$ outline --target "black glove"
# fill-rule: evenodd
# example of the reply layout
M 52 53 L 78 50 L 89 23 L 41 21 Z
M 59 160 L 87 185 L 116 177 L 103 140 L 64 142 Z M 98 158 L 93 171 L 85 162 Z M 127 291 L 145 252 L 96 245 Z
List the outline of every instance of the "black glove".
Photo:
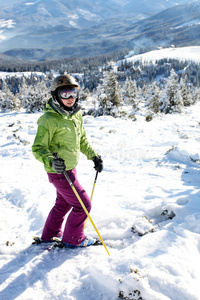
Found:
M 64 160 L 61 158 L 54 158 L 51 164 L 52 167 L 57 174 L 61 174 L 64 173 L 64 172 L 66 168 Z
M 94 167 L 96 171 L 101 172 L 103 169 L 103 159 L 102 161 L 101 156 L 95 156 L 94 158 L 93 156 Z

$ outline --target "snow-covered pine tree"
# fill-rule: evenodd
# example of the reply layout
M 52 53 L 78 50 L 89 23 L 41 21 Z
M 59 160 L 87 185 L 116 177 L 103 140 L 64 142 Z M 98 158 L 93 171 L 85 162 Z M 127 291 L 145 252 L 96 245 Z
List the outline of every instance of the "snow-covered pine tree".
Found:
M 89 89 L 84 87 L 85 86 L 81 87 L 79 94 L 79 99 L 82 101 L 87 100 L 87 98 L 91 96 Z
M 97 97 L 93 96 L 93 94 L 91 94 L 88 88 L 81 87 L 79 94 L 79 101 L 81 105 L 83 102 L 83 106 L 82 104 L 81 107 L 83 115 L 91 115 L 95 116 L 96 115 Z
M 132 80 L 128 77 L 126 77 L 125 84 L 124 82 L 122 93 L 122 97 L 124 101 L 124 103 L 130 105 L 131 105 L 135 110 L 137 106 L 136 102 L 137 94 L 137 88 L 136 81 L 134 80 Z
M 183 104 L 185 106 L 189 106 L 193 104 L 194 104 L 194 100 L 192 99 L 191 88 L 189 84 L 188 86 L 187 79 L 187 74 L 184 78 L 182 77 L 180 81 L 180 88 Z
M 25 76 L 22 76 L 20 85 L 19 86 L 18 99 L 19 97 L 20 102 L 20 106 L 23 107 L 25 106 L 25 100 L 26 102 L 25 98 L 27 93 L 28 87 L 26 83 L 26 79 Z
M 121 101 L 120 96 L 118 85 L 117 77 L 113 70 L 112 72 L 107 72 L 106 84 L 107 86 L 106 93 L 108 97 L 109 101 L 111 101 L 112 105 L 117 107 L 119 106 Z
M 172 112 L 175 112 L 180 113 L 181 112 L 184 105 L 183 104 L 182 96 L 181 95 L 181 91 L 178 89 L 177 89 L 174 97 L 172 109 Z
M 147 95 L 146 96 L 146 105 L 151 112 L 155 113 L 155 114 L 159 112 L 160 92 L 160 90 L 158 86 L 155 81 L 152 84 L 150 89 Z
M 160 100 L 160 111 L 166 114 L 169 113 L 177 112 L 181 112 L 181 111 L 183 107 L 183 103 L 181 95 L 179 88 L 178 79 L 178 77 L 174 70 L 172 69 L 168 78 Z
M 118 108 L 121 102 L 121 100 L 118 86 L 117 77 L 113 70 L 109 72 L 106 72 L 106 76 L 103 79 L 103 80 L 102 84 L 97 87 L 97 91 L 99 103 L 99 107 L 97 111 L 96 115 L 111 115 L 117 117 L 119 113 Z
M 197 87 L 193 89 L 192 94 L 192 98 L 194 103 L 200 101 L 200 88 L 198 87 L 197 89 Z

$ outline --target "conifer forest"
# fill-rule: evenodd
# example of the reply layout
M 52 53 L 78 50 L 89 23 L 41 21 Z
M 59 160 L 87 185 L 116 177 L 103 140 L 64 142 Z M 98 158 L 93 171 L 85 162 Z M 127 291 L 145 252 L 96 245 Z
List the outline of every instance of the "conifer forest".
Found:
M 200 81 L 199 64 L 191 61 L 182 61 L 174 59 L 163 59 L 153 63 L 149 62 L 147 63 L 138 61 L 133 63 L 126 60 L 119 60 L 124 53 L 118 52 L 111 56 L 99 56 L 95 58 L 83 58 L 67 59 L 60 61 L 15 64 L 9 64 L 1 65 L 1 71 L 7 72 L 5 76 L 0 80 L 0 107 L 1 111 L 5 111 L 25 109 L 26 112 L 30 113 L 42 110 L 47 100 L 51 97 L 50 92 L 50 86 L 53 79 L 56 75 L 63 74 L 70 74 L 77 78 L 81 87 L 79 99 L 83 110 L 83 114 L 95 116 L 110 115 L 114 117 L 124 117 L 136 120 L 135 113 L 140 111 L 145 115 L 146 121 L 151 121 L 154 115 L 158 113 L 165 113 L 182 112 L 183 107 L 189 106 L 195 103 L 199 100 L 199 85 Z

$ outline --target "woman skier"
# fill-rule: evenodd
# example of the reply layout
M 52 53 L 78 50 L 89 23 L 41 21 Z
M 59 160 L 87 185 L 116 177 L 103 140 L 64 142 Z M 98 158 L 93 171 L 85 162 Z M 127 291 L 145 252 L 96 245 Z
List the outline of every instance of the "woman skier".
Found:
M 44 109 L 44 114 L 38 120 L 38 130 L 32 148 L 33 153 L 36 159 L 43 163 L 50 182 L 55 186 L 57 193 L 56 201 L 48 216 L 44 226 L 41 238 L 44 241 L 52 241 L 53 237 L 61 237 L 66 246 L 74 247 L 78 246 L 83 247 L 93 245 L 97 240 L 93 238 L 84 236 L 84 224 L 87 216 L 73 191 L 63 173 L 66 170 L 72 182 L 89 213 L 91 209 L 91 202 L 87 194 L 78 181 L 76 171 L 76 166 L 78 162 L 80 151 L 87 156 L 88 160 L 93 160 L 95 170 L 99 172 L 103 171 L 103 162 L 101 158 L 93 149 L 87 139 L 85 131 L 83 127 L 82 115 L 78 106 L 79 92 L 79 84 L 71 75 L 62 75 L 55 78 L 51 87 L 51 93 L 52 97 L 47 103 Z M 64 230 L 62 233 L 62 226 L 65 216 L 70 210 Z M 55 157 L 54 153 L 58 154 Z

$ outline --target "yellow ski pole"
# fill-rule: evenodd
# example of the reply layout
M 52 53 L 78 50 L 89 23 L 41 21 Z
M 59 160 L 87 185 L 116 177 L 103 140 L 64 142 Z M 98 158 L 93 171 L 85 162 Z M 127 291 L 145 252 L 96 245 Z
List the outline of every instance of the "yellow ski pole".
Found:
M 94 190 L 96 183 L 98 174 L 98 170 L 97 169 L 96 175 L 94 181 L 93 187 L 90 199 L 90 201 L 92 201 Z M 86 224 L 88 219 L 87 218 L 85 222 L 84 229 L 86 226 Z
M 64 171 L 64 174 L 73 191 L 80 203 L 86 214 L 93 226 L 102 243 L 106 250 L 109 256 L 110 256 L 110 254 L 100 234 L 92 219 L 87 210 L 79 195 L 74 186 L 66 171 Z

